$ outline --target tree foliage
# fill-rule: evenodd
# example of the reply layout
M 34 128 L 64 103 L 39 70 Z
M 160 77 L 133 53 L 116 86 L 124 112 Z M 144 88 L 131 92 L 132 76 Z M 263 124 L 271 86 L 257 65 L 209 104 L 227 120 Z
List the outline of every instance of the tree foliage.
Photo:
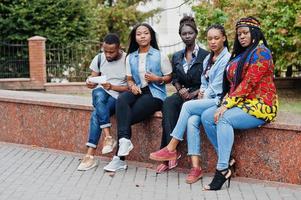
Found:
M 145 0 L 141 1 L 137 0 L 1 0 L 0 3 L 0 40 L 17 41 L 23 41 L 34 35 L 46 36 L 48 44 L 64 44 L 86 39 L 102 41 L 102 38 L 109 32 L 115 32 L 120 35 L 122 43 L 126 44 L 131 27 L 137 23 L 145 21 L 149 17 L 154 15 L 159 10 L 152 10 L 148 12 L 142 12 L 137 10 L 138 5 L 145 3 L 150 0 Z
M 109 32 L 113 32 L 118 33 L 120 37 L 123 44 L 127 44 L 128 40 L 129 33 L 132 27 L 136 24 L 144 21 L 148 18 L 154 15 L 158 10 L 154 9 L 148 12 L 142 12 L 136 9 L 139 5 L 147 2 L 148 0 L 141 1 L 137 0 L 119 0 L 115 1 L 111 0 L 102 0 L 95 2 L 97 3 L 96 16 L 96 22 L 95 20 L 96 26 L 97 34 L 100 40 Z
M 6 41 L 13 43 L 20 41 L 24 43 L 30 37 L 37 35 L 47 37 L 47 61 L 49 65 L 47 69 L 47 76 L 49 80 L 66 78 L 64 74 L 68 74 L 69 78 L 81 78 L 86 77 L 85 73 L 92 58 L 99 49 L 99 43 L 108 32 L 115 32 L 120 35 L 122 43 L 125 47 L 131 29 L 136 23 L 145 21 L 149 17 L 154 15 L 158 10 L 152 10 L 148 12 L 142 12 L 137 10 L 138 6 L 150 0 L 137 1 L 139 0 L 0 0 L 0 41 Z M 0 51 L 0 60 L 7 60 L 7 55 Z
M 91 11 L 88 0 L 2 0 L 0 3 L 0 11 L 1 15 L 0 22 L 0 28 L 1 32 L 0 36 L 0 40 L 18 41 L 23 40 L 23 41 L 34 35 L 38 35 L 46 37 L 49 43 L 54 44 L 70 42 L 90 37 L 92 29 L 91 24 Z
M 215 0 L 211 2 L 203 2 L 193 8 L 196 13 L 196 19 L 201 31 L 200 40 L 205 41 L 205 31 L 208 26 L 214 23 L 219 23 L 224 25 L 230 38 L 233 42 L 235 31 L 235 23 L 240 17 L 249 16 L 255 16 L 260 20 L 264 34 L 273 53 L 273 56 L 276 64 L 276 68 L 284 70 L 289 66 L 294 66 L 300 69 L 301 67 L 301 2 L 298 0 L 268 0 L 264 1 L 260 0 L 241 0 L 237 1 L 223 0 Z

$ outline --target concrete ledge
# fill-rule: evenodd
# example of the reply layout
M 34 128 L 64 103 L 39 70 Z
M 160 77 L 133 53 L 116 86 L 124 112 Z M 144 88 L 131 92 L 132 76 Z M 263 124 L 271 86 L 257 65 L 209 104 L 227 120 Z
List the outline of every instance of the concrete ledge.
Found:
M 20 90 L 27 90 L 32 89 L 30 90 L 37 89 L 41 89 L 40 87 L 36 87 L 35 82 L 29 78 L 2 78 L 4 79 L 0 79 L 0 89 Z
M 0 81 L 0 83 L 7 82 L 26 82 L 30 81 L 30 78 L 1 78 Z
M 0 137 L 0 141 L 31 145 L 68 151 L 84 153 L 91 110 L 92 110 L 90 97 L 86 97 L 28 92 L 0 90 L 0 124 L 1 130 Z M 297 184 L 301 184 L 301 117 L 290 113 L 280 113 L 276 121 L 263 127 L 238 133 L 235 137 L 234 155 L 237 161 L 237 170 L 236 174 L 239 176 L 267 180 Z M 134 145 L 134 149 L 127 159 L 141 162 L 154 163 L 148 159 L 149 153 L 159 148 L 161 137 L 161 120 L 160 113 L 156 113 L 151 119 L 133 126 L 133 136 L 132 141 Z M 211 145 L 202 133 L 202 166 L 206 172 L 213 172 L 216 164 L 216 156 Z M 189 168 L 189 157 L 183 156 L 180 162 L 179 166 L 183 168 Z M 184 141 L 180 146 L 179 151 L 186 156 L 186 145 Z M 115 118 L 112 118 L 113 127 L 112 134 L 116 133 L 116 123 Z M 100 155 L 101 146 L 100 144 L 96 154 Z
M 49 92 L 62 93 L 60 94 L 69 93 L 86 93 L 90 91 L 91 90 L 87 88 L 85 82 L 70 82 L 68 83 L 45 83 L 44 85 L 45 91 Z
M 23 104 L 37 105 L 64 108 L 82 109 L 91 111 L 93 109 L 91 105 L 91 98 L 87 97 L 74 96 L 68 95 L 62 95 L 52 94 L 37 92 L 12 91 L 10 91 L 12 90 L 0 90 L 0 102 L 9 102 Z
M 301 88 L 301 77 L 277 77 L 274 79 L 277 89 L 292 89 Z

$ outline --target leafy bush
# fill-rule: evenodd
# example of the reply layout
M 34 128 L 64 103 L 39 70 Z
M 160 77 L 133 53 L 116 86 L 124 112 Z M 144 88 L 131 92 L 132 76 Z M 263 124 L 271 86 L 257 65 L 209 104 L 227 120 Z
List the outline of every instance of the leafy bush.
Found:
M 219 23 L 224 25 L 229 36 L 230 41 L 234 39 L 235 29 L 235 23 L 239 18 L 251 15 L 257 17 L 261 21 L 262 28 L 271 50 L 272 50 L 276 68 L 277 71 L 286 70 L 288 66 L 293 66 L 298 69 L 301 70 L 301 11 L 301 2 L 298 0 L 268 0 L 264 1 L 260 0 L 240 0 L 236 1 L 224 0 L 210 2 L 203 2 L 192 8 L 196 13 L 196 20 L 201 31 L 200 36 L 201 41 L 206 42 L 205 37 L 205 31 L 208 26 L 214 23 Z
M 108 32 L 115 32 L 120 36 L 121 42 L 123 46 L 127 46 L 129 34 L 131 29 L 135 24 L 143 22 L 147 19 L 152 16 L 160 10 L 154 9 L 147 12 L 142 12 L 136 9 L 141 4 L 148 2 L 150 0 L 130 0 L 132 1 L 126 0 L 120 0 L 116 1 L 108 0 L 103 1 L 98 1 L 97 8 L 95 14 L 97 35 L 100 41 Z
M 0 3 L 0 11 L 1 15 L 0 20 L 0 28 L 1 32 L 0 36 L 0 40 L 11 41 L 26 41 L 30 36 L 38 35 L 46 37 L 49 44 L 64 44 L 86 38 L 89 38 L 93 31 L 91 24 L 91 20 L 92 12 L 91 12 L 89 0 L 2 0 Z

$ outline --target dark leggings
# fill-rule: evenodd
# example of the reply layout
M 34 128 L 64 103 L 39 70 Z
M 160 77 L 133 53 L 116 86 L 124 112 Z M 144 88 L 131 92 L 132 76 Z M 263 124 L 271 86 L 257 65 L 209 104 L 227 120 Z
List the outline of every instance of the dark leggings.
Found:
M 162 112 L 163 116 L 162 121 L 162 126 L 163 130 L 162 135 L 161 145 L 160 149 L 161 149 L 168 145 L 168 144 L 172 138 L 170 135 L 175 127 L 180 114 L 181 108 L 184 102 L 184 101 L 180 96 L 178 93 L 174 93 L 172 96 L 167 97 L 163 103 Z
M 131 125 L 138 123 L 146 119 L 152 115 L 157 111 L 161 110 L 162 104 L 162 99 L 154 98 L 150 92 L 148 87 L 142 89 L 142 94 L 138 95 L 134 95 L 133 93 L 129 92 L 125 92 L 119 95 L 116 104 L 117 131 L 118 135 L 118 140 L 121 138 L 131 139 L 132 134 L 131 131 Z M 117 151 L 118 153 L 118 146 Z

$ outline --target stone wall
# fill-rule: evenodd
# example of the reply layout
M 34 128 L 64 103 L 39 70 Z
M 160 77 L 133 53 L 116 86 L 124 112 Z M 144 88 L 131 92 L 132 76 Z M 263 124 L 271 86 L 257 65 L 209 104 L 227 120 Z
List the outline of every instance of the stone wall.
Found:
M 76 152 L 85 153 L 90 114 L 92 109 L 91 102 L 89 97 L 79 97 L 64 95 L 47 94 L 43 93 L 0 90 L 0 141 L 31 145 L 62 150 Z M 297 184 L 301 184 L 301 117 L 290 113 L 280 113 L 276 121 L 263 127 L 237 133 L 235 137 L 234 156 L 237 161 L 237 167 L 236 175 L 246 177 L 291 183 Z M 132 141 L 134 145 L 134 149 L 126 159 L 144 162 L 156 165 L 157 164 L 149 159 L 149 153 L 159 149 L 161 137 L 161 120 L 160 113 L 156 114 L 151 119 L 133 126 L 133 136 Z M 201 151 L 202 166 L 206 172 L 214 172 L 216 161 L 216 155 L 211 145 L 204 135 L 202 129 L 202 153 Z M 182 154 L 179 164 L 179 168 L 190 168 L 189 157 L 186 156 L 187 148 L 184 141 L 180 146 L 179 150 Z M 112 134 L 116 136 L 116 122 L 114 116 L 112 120 L 113 125 Z M 97 150 L 97 155 L 101 155 L 101 144 Z M 108 158 L 114 155 L 109 153 Z

